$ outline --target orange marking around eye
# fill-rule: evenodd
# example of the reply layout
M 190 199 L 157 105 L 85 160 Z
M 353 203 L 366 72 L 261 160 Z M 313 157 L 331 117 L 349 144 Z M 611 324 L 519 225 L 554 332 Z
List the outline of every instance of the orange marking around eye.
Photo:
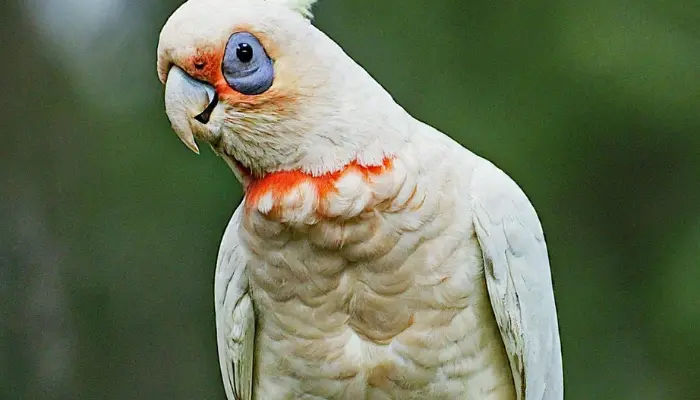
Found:
M 266 92 L 258 95 L 246 95 L 232 89 L 223 76 L 222 65 L 226 42 L 225 40 L 216 50 L 204 50 L 198 49 L 196 53 L 184 61 L 184 65 L 180 65 L 187 73 L 196 79 L 211 84 L 215 89 L 221 100 L 235 107 L 243 108 L 247 111 L 255 111 L 259 109 L 269 111 L 268 105 L 278 112 L 287 108 L 289 104 L 298 97 L 287 89 L 283 92 L 274 86 Z M 249 26 L 239 26 L 232 32 L 250 32 L 256 36 L 272 59 L 276 59 L 277 49 L 265 35 L 255 32 Z M 275 79 L 285 79 L 278 74 L 277 69 Z
M 245 190 L 246 194 L 245 202 L 247 207 L 252 208 L 256 207 L 261 198 L 269 193 L 273 199 L 274 208 L 278 207 L 283 198 L 298 186 L 304 183 L 311 183 L 315 189 L 318 201 L 325 199 L 328 195 L 336 192 L 336 183 L 343 176 L 349 172 L 355 172 L 361 174 L 366 181 L 369 181 L 372 177 L 383 173 L 393 168 L 393 162 L 391 158 L 385 158 L 382 165 L 364 166 L 355 161 L 349 164 L 340 171 L 329 173 L 319 176 L 313 176 L 298 170 L 292 171 L 282 171 L 269 174 L 262 178 L 251 180 Z

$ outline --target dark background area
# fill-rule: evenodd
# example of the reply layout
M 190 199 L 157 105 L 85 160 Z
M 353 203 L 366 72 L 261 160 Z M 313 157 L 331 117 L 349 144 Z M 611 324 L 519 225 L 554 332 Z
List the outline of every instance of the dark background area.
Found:
M 700 2 L 684 0 L 501 1 L 321 0 L 316 8 L 316 24 L 341 45 L 413 115 L 451 135 L 473 151 L 494 161 L 522 186 L 538 210 L 548 238 L 563 345 L 567 399 L 696 399 L 700 386 Z M 171 130 L 163 109 L 163 90 L 154 70 L 159 29 L 180 1 L 94 0 L 30 0 L 0 2 L 1 61 L 0 170 L 3 176 L 0 209 L 0 399 L 224 399 L 216 357 L 213 308 L 213 270 L 221 234 L 242 194 L 229 168 L 205 148 L 198 158 L 186 149 Z

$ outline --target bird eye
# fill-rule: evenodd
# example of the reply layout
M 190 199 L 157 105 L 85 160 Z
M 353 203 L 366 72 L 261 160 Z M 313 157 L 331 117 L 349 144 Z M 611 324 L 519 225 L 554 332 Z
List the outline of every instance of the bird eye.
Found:
M 257 95 L 265 92 L 271 87 L 274 79 L 274 70 L 273 63 L 261 44 L 252 34 L 245 32 L 239 32 L 233 34 L 227 43 L 222 64 L 222 70 L 224 77 L 231 88 L 243 94 L 250 95 Z
M 247 63 L 251 61 L 253 57 L 253 51 L 251 46 L 247 43 L 240 43 L 237 48 L 236 50 L 236 54 L 239 60 L 244 63 Z

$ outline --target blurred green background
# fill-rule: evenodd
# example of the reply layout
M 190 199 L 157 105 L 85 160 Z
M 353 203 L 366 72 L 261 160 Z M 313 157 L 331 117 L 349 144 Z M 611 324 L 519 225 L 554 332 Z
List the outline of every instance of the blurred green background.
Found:
M 316 23 L 383 84 L 410 113 L 444 131 L 503 168 L 525 189 L 538 210 L 548 237 L 563 344 L 567 399 L 700 399 L 700 5 L 697 0 L 515 1 L 322 0 L 316 8 Z M 208 150 L 197 158 L 178 141 L 164 114 L 163 90 L 155 74 L 155 51 L 160 27 L 181 1 L 93 0 L 30 0 L 0 2 L 2 72 L 0 170 L 4 174 L 0 215 L 0 399 L 224 399 L 216 355 L 213 310 L 213 269 L 221 234 L 242 194 L 229 168 Z

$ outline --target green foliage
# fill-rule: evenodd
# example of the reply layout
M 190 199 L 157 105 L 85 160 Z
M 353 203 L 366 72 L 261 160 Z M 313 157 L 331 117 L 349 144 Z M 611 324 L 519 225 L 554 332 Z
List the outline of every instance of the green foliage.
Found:
M 417 1 L 324 0 L 315 7 L 315 23 L 337 41 L 411 112 L 502 167 L 525 189 L 538 210 L 548 238 L 563 342 L 567 399 L 691 399 L 700 391 L 700 185 L 700 94 L 700 1 L 623 0 L 502 2 L 445 0 L 437 3 Z M 159 29 L 180 1 L 140 2 L 124 0 L 106 14 L 85 13 L 77 23 L 52 11 L 53 25 L 37 15 L 53 1 L 0 4 L 4 86 L 0 101 L 3 112 L 0 170 L 7 174 L 0 206 L 0 372 L 0 399 L 223 399 L 215 350 L 212 275 L 220 236 L 242 193 L 224 163 L 208 151 L 196 158 L 177 139 L 165 117 L 154 58 Z

